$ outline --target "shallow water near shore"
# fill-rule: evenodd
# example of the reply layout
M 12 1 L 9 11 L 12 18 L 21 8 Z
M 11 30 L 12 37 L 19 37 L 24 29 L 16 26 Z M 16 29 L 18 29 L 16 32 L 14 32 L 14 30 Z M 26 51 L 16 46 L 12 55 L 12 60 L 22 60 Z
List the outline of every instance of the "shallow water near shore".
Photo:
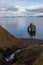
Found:
M 43 17 L 37 17 L 28 16 L 24 17 L 15 17 L 7 18 L 9 17 L 0 18 L 0 24 L 7 30 L 12 34 L 18 38 L 31 38 L 28 33 L 27 30 L 28 25 L 31 23 L 35 24 L 36 26 L 36 34 L 33 38 L 39 39 L 43 39 Z

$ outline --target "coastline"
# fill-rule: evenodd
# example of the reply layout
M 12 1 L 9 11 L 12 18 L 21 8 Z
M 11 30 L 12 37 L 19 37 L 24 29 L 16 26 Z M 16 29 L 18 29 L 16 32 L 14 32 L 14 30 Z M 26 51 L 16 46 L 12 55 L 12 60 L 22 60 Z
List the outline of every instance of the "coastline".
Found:
M 26 43 L 24 44 L 31 46 L 29 45 L 34 45 L 38 44 L 39 45 L 43 44 L 43 40 L 38 39 L 26 38 L 18 38 L 24 43 Z

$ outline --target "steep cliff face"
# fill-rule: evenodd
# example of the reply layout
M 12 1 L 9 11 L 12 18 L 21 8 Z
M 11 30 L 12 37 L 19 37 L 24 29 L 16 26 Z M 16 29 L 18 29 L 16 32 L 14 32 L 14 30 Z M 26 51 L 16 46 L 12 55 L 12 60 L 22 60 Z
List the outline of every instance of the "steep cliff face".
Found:
M 12 35 L 6 30 L 2 27 L 0 25 L 0 48 L 5 47 L 9 47 L 14 46 L 19 48 L 23 48 L 24 46 L 24 44 L 18 39 Z

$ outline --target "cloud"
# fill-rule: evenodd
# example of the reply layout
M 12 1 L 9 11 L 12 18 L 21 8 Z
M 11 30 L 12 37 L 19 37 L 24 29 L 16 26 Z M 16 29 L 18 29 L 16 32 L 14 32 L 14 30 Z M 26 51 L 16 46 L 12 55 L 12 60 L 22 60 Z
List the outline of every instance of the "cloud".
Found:
M 38 13 L 36 14 L 40 13 L 43 13 L 43 4 L 38 4 L 38 6 L 36 2 L 36 4 L 33 2 L 29 0 L 0 0 L 0 17 L 3 16 L 8 16 L 21 15 L 32 15 Z
M 20 10 L 16 7 L 13 7 L 11 6 L 7 8 L 6 7 L 5 11 L 11 11 L 18 12 Z
M 26 9 L 27 12 L 38 13 L 43 13 L 43 8 L 39 8 L 37 9 L 32 9 L 32 10 L 30 9 Z
M 27 13 L 31 15 L 31 14 L 36 15 L 37 14 L 38 15 L 42 15 L 43 13 L 43 4 L 37 4 L 39 5 L 35 5 L 27 8 L 26 11 Z
M 43 4 L 35 4 L 37 5 L 29 6 L 28 5 L 28 9 L 32 9 L 43 8 Z
M 39 8 L 39 9 L 28 10 L 30 11 L 38 13 L 43 13 L 43 8 Z

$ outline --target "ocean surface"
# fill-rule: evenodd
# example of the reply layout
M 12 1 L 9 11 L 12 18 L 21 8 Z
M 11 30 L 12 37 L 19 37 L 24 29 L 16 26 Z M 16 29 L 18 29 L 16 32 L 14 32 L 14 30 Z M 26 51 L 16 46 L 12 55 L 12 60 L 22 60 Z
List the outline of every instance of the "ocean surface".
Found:
M 18 38 L 31 38 L 29 34 L 28 33 L 27 29 L 29 24 L 32 23 L 36 25 L 36 34 L 33 38 L 39 39 L 43 39 L 43 17 L 38 17 L 32 16 L 34 17 L 30 16 L 18 16 L 16 17 L 6 17 L 0 18 L 0 25 L 10 32 L 12 34 Z

